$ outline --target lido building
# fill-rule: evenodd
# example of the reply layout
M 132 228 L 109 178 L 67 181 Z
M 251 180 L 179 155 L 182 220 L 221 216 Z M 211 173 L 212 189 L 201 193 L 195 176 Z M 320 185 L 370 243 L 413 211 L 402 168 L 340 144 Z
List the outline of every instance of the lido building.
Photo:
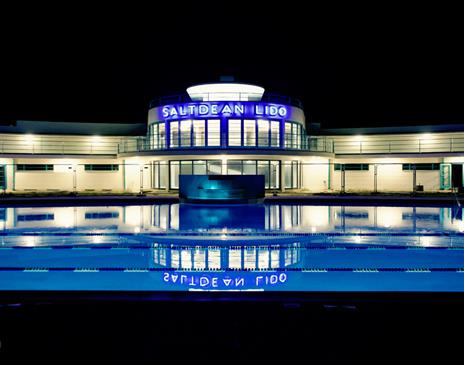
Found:
M 189 87 L 185 94 L 160 98 L 150 103 L 147 124 L 69 123 L 34 121 L 18 121 L 13 125 L 0 127 L 0 189 L 4 192 L 94 192 L 135 193 L 175 191 L 179 188 L 179 175 L 265 175 L 265 189 L 272 192 L 288 191 L 317 193 L 326 192 L 406 192 L 417 191 L 444 192 L 463 187 L 464 140 L 464 125 L 423 126 L 390 128 L 320 129 L 317 124 L 306 123 L 304 107 L 298 100 L 270 93 L 258 86 L 236 83 L 213 83 Z

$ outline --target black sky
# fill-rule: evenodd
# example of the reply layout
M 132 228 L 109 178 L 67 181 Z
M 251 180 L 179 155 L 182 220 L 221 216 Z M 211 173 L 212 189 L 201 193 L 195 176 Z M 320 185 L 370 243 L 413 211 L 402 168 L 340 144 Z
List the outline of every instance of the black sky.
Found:
M 1 29 L 0 79 L 1 85 L 0 122 L 5 124 L 17 119 L 104 122 L 145 122 L 149 100 L 158 96 L 180 93 L 192 84 L 215 81 L 222 75 L 234 75 L 237 81 L 253 83 L 264 86 L 267 90 L 296 97 L 303 101 L 308 120 L 321 123 L 326 127 L 379 126 L 437 123 L 464 123 L 462 33 L 459 15 L 451 10 L 443 16 L 433 11 L 424 14 L 416 9 L 407 13 L 381 9 L 368 14 L 354 10 L 355 15 L 311 12 L 295 4 L 287 9 L 274 7 L 262 9 L 229 7 L 205 9 L 172 7 L 156 11 L 141 8 L 143 16 L 119 12 L 117 17 L 105 12 L 75 12 L 68 10 L 61 14 L 7 13 Z

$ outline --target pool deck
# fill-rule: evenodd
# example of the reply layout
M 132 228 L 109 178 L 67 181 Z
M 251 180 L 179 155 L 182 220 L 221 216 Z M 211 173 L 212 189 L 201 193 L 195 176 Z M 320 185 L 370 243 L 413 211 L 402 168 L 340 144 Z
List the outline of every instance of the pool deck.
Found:
M 267 194 L 264 200 L 265 203 L 316 204 L 372 205 L 460 205 L 464 200 L 464 194 L 457 195 L 448 193 L 426 194 L 321 194 L 296 193 L 280 193 L 276 194 Z M 118 194 L 72 195 L 48 195 L 26 194 L 11 194 L 0 196 L 0 206 L 17 205 L 43 205 L 48 204 L 55 205 L 70 204 L 99 205 L 111 203 L 112 205 L 141 204 L 154 204 L 158 203 L 165 204 L 179 203 L 178 193 L 164 193 L 162 194 L 134 194 L 130 195 L 126 194 Z

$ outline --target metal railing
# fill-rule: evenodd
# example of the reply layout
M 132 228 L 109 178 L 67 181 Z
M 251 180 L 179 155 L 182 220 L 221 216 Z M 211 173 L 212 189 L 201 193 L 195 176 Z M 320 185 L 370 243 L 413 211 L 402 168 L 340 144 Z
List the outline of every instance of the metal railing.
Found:
M 458 138 L 417 139 L 406 139 L 374 141 L 345 141 L 333 140 L 333 150 L 335 154 L 372 154 L 387 153 L 391 154 L 404 153 L 421 153 L 454 152 L 464 152 L 464 138 Z
M 208 140 L 203 139 L 199 142 L 192 141 L 189 139 L 177 141 L 169 146 L 163 141 L 154 142 L 146 137 L 137 137 L 136 139 L 124 140 L 119 144 L 119 153 L 158 151 L 187 149 L 191 150 L 202 149 L 241 149 L 260 150 L 264 149 L 271 150 L 287 150 L 317 152 L 333 152 L 333 142 L 323 137 L 314 137 L 301 139 L 297 142 L 294 140 L 284 140 L 282 147 L 279 140 L 267 137 L 254 139 L 250 142 L 246 142 L 242 145 L 236 140 L 232 139 L 228 139 L 224 145 L 219 138 L 214 139 L 208 138 Z
M 272 93 L 264 93 L 261 98 L 261 100 L 249 100 L 252 101 L 282 104 L 293 106 L 303 109 L 303 105 L 300 100 L 289 96 Z M 186 103 L 199 102 L 198 100 L 194 101 L 186 94 L 179 94 L 175 95 L 171 95 L 161 97 L 151 100 L 149 104 L 149 108 L 158 107 L 164 105 Z M 214 92 L 210 94 L 223 94 L 226 96 L 232 95 L 237 96 L 237 100 L 217 100 L 218 102 L 237 101 L 250 101 L 247 99 L 251 96 L 252 98 L 254 94 L 247 93 L 227 92 L 219 93 L 221 92 Z
M 75 155 L 116 155 L 118 152 L 118 148 L 120 140 L 104 141 L 88 141 L 81 139 L 65 139 L 57 137 L 40 137 L 33 141 L 27 141 L 27 139 L 7 136 L 0 136 L 0 154 L 29 154 L 33 155 L 38 154 Z

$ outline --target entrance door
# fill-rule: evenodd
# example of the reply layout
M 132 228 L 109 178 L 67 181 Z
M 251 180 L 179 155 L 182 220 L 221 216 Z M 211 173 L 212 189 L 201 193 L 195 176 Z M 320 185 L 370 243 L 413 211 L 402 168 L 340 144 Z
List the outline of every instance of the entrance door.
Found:
M 440 189 L 442 190 L 446 190 L 451 188 L 452 184 L 451 177 L 452 177 L 451 168 L 451 164 L 447 163 L 444 163 L 440 164 Z
M 463 184 L 463 165 L 461 164 L 452 164 L 452 186 L 455 188 L 462 188 Z

